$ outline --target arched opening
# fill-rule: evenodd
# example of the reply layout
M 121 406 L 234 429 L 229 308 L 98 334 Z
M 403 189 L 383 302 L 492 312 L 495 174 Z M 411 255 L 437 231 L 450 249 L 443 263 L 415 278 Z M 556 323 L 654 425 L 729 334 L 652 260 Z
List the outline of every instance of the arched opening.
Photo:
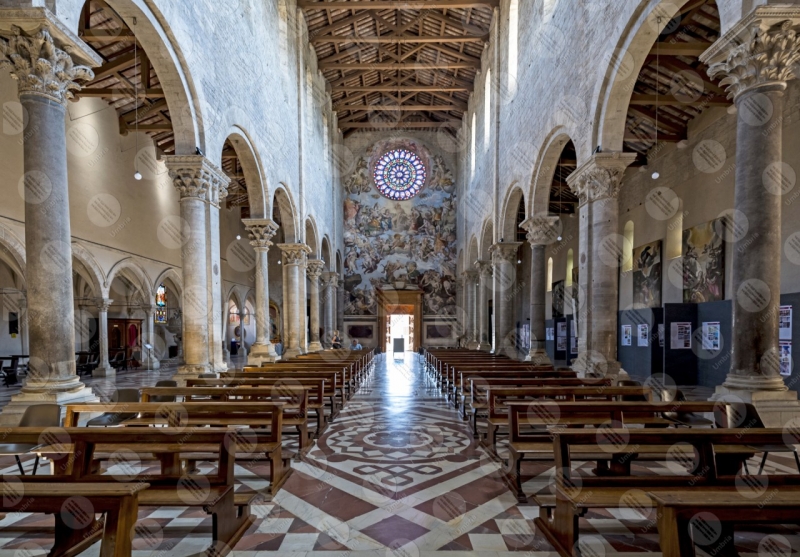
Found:
M 509 4 L 508 37 L 507 72 L 507 91 L 511 97 L 515 96 L 517 88 L 518 64 L 519 40 L 519 0 L 511 0 Z
M 554 215 L 562 215 L 573 217 L 577 213 L 578 198 L 576 194 L 572 191 L 567 182 L 567 178 L 577 167 L 577 156 L 574 143 L 570 140 L 568 140 L 561 152 L 556 162 L 550 189 L 549 202 L 549 212 Z
M 553 278 L 553 258 L 549 256 L 547 263 L 546 286 L 546 292 L 552 292 Z
M 7 330 L 0 333 L 0 354 L 28 354 L 28 343 L 25 306 L 26 308 L 25 287 L 25 282 L 22 269 L 10 246 L 4 244 L 5 234 L 0 234 L 0 303 L 2 303 L 2 323 L 7 325 Z
M 627 221 L 624 227 L 624 240 L 622 248 L 622 266 L 621 268 L 623 273 L 630 272 L 633 267 L 634 228 L 634 224 L 633 221 Z
M 574 253 L 573 249 L 569 249 L 567 253 L 565 271 L 565 286 L 569 287 L 573 286 L 574 256 Z
M 492 119 L 491 110 L 491 83 L 492 73 L 490 67 L 486 72 L 484 87 L 484 146 L 483 144 L 484 151 L 487 151 L 489 147 L 491 139 L 491 123 Z
M 474 178 L 476 166 L 476 116 L 473 112 L 471 125 L 470 162 L 470 178 Z

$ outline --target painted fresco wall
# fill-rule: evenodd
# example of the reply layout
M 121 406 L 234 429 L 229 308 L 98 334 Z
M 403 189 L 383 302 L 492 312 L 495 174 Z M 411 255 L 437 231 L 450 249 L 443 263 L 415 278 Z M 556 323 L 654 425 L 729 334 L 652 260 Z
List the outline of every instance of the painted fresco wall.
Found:
M 428 315 L 454 315 L 456 310 L 456 189 L 452 171 L 440 156 L 433 153 L 418 140 L 395 140 L 377 142 L 357 159 L 354 170 L 344 179 L 345 198 L 344 202 L 345 288 L 347 295 L 344 312 L 350 316 L 377 315 L 375 288 L 423 289 L 423 314 Z M 407 149 L 418 155 L 426 165 L 426 184 L 417 196 L 408 201 L 397 201 L 386 198 L 376 189 L 373 177 L 374 163 L 391 149 Z

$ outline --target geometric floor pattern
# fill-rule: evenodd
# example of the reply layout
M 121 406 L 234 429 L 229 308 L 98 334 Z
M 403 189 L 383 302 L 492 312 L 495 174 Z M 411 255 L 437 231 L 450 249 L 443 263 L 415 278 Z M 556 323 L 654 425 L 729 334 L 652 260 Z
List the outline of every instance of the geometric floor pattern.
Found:
M 539 514 L 536 506 L 520 506 L 500 477 L 500 464 L 486 453 L 472 437 L 470 428 L 427 380 L 417 356 L 408 354 L 404 361 L 378 356 L 375 372 L 303 459 L 292 462 L 293 474 L 270 501 L 252 507 L 257 518 L 231 555 L 253 557 L 351 556 L 378 557 L 474 556 L 499 557 L 506 555 L 540 557 L 556 555 L 540 533 L 535 532 L 532 519 Z M 191 509 L 141 507 L 133 556 L 183 557 L 207 548 L 211 521 L 204 512 Z M 615 510 L 589 512 L 580 525 L 585 555 L 634 557 L 659 554 L 658 537 L 648 520 L 633 522 Z M 52 518 L 39 514 L 11 513 L 0 524 L 0 557 L 23 557 L 45 555 L 51 543 Z M 737 545 L 741 556 L 774 557 L 800 555 L 800 533 L 789 527 L 775 527 L 753 532 L 737 532 Z M 553 469 L 532 463 L 523 469 L 524 491 L 532 493 L 549 484 Z M 267 486 L 264 469 L 236 467 L 239 490 L 260 491 Z M 767 462 L 776 471 L 793 472 L 794 461 L 776 456 Z M 0 473 L 16 474 L 14 461 L 0 460 Z M 99 543 L 82 554 L 92 556 L 99 554 Z

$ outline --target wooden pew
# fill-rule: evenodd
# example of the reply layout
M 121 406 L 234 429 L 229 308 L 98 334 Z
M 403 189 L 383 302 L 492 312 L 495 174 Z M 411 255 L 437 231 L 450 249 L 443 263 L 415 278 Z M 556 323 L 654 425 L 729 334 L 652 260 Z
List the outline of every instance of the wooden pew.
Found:
M 465 374 L 469 376 L 478 375 L 487 377 L 508 378 L 521 378 L 556 379 L 577 378 L 577 373 L 570 370 L 557 370 L 529 367 L 511 367 L 499 366 L 493 367 L 473 366 L 467 366 L 451 367 L 449 373 L 447 381 L 450 386 L 445 390 L 448 400 L 452 395 L 454 405 L 457 409 L 461 394 L 462 378 Z
M 236 453 L 275 446 L 274 434 L 254 430 L 246 437 L 240 431 L 211 428 L 12 428 L 4 432 L 4 442 L 24 444 L 45 444 L 35 451 L 53 460 L 54 475 L 26 476 L 25 482 L 49 483 L 57 479 L 69 487 L 98 483 L 119 485 L 121 477 L 127 483 L 141 476 L 150 487 L 138 493 L 140 506 L 201 508 L 213 517 L 212 544 L 205 555 L 222 557 L 231 550 L 253 522 L 249 505 L 261 496 L 256 493 L 235 493 L 234 465 Z M 196 453 L 212 455 L 216 465 L 208 474 L 186 473 L 181 464 L 186 457 Z M 138 472 L 139 460 L 154 459 L 161 463 L 158 471 Z M 103 462 L 123 468 L 122 476 L 116 476 L 102 468 Z M 127 462 L 128 455 L 134 455 L 135 462 Z M 274 412 L 279 421 L 282 413 Z
M 334 393 L 334 414 L 338 414 L 339 409 L 343 408 L 346 402 L 349 398 L 347 384 L 347 374 L 343 369 L 329 370 L 305 371 L 270 370 L 263 368 L 246 368 L 243 372 L 225 373 L 218 374 L 221 379 L 234 379 L 238 377 L 248 381 L 251 379 L 282 379 L 309 378 L 324 379 L 326 382 L 326 389 Z M 338 397 L 338 403 L 335 401 Z
M 536 495 L 536 501 L 540 506 L 540 516 L 534 520 L 537 527 L 562 556 L 573 556 L 579 537 L 578 520 L 589 508 L 640 508 L 648 497 L 644 493 L 660 494 L 690 493 L 697 489 L 736 488 L 744 461 L 761 448 L 785 443 L 785 431 L 776 428 L 756 431 L 744 429 L 671 429 L 657 431 L 622 429 L 605 430 L 601 436 L 597 431 L 560 431 L 554 435 L 553 446 L 556 462 L 555 495 Z M 573 461 L 584 459 L 586 451 L 606 454 L 616 465 L 609 468 L 610 474 L 594 476 L 573 469 Z M 650 454 L 662 454 L 662 460 L 670 464 L 645 474 L 641 467 L 631 474 L 631 464 Z M 800 474 L 788 475 L 770 475 L 765 478 L 770 488 L 780 489 L 784 486 L 800 486 Z
M 123 483 L 115 482 L 68 484 L 48 482 L 29 482 L 25 476 L 3 476 L 0 506 L 1 511 L 52 514 L 55 520 L 54 543 L 49 555 L 57 556 L 78 555 L 87 549 L 102 537 L 100 552 L 100 557 L 131 557 L 133 528 L 137 520 L 139 493 L 151 486 L 147 483 Z M 84 510 L 76 501 L 75 496 L 88 501 L 91 507 Z M 105 513 L 105 524 L 94 519 L 95 513 Z M 85 519 L 87 524 L 82 527 L 80 519 Z M 91 517 L 85 516 L 85 512 L 91 512 Z
M 488 407 L 486 445 L 491 452 L 496 454 L 496 438 L 501 429 L 506 434 L 509 426 L 509 413 L 507 404 L 527 400 L 529 404 L 536 400 L 548 399 L 566 402 L 618 401 L 625 396 L 644 395 L 649 401 L 653 397 L 650 387 L 623 387 L 605 386 L 599 387 L 591 386 L 587 387 L 583 386 L 571 387 L 562 386 L 546 387 L 499 387 L 492 385 L 487 388 L 487 397 Z M 669 421 L 659 417 L 655 423 L 665 426 L 669 425 Z
M 123 422 L 124 429 L 143 431 L 159 428 L 153 426 L 167 426 L 171 428 L 180 428 L 190 433 L 206 429 L 227 428 L 231 426 L 243 425 L 251 427 L 245 435 L 257 435 L 258 443 L 255 448 L 251 447 L 240 455 L 243 459 L 252 460 L 255 454 L 264 454 L 270 461 L 270 485 L 274 493 L 285 481 L 292 469 L 287 465 L 291 457 L 283 455 L 282 440 L 284 402 L 264 402 L 254 403 L 220 402 L 141 403 L 84 403 L 67 405 L 64 426 L 68 428 L 77 427 L 81 413 L 114 412 L 137 413 L 137 417 Z M 189 463 L 190 470 L 197 462 L 217 459 L 215 452 L 191 451 L 181 451 L 181 458 Z M 86 428 L 93 431 L 97 428 Z
M 183 399 L 177 402 L 206 402 L 210 401 L 225 402 L 284 402 L 283 413 L 283 428 L 295 428 L 299 436 L 300 453 L 305 452 L 310 446 L 311 439 L 308 432 L 308 422 L 309 392 L 313 387 L 305 386 L 277 385 L 279 386 L 262 387 L 221 389 L 217 387 L 147 387 L 140 389 L 141 395 L 141 402 L 146 403 L 150 402 L 152 396 L 168 396 Z M 126 422 L 122 425 L 136 425 L 145 418 L 137 418 Z

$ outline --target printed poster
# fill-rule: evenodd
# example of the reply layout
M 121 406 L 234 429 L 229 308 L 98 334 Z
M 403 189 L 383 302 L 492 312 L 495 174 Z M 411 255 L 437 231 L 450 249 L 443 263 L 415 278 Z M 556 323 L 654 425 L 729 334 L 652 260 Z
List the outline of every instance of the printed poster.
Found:
M 673 322 L 671 325 L 671 349 L 691 349 L 692 326 L 691 322 Z
M 556 350 L 565 352 L 567 349 L 567 340 L 566 336 L 558 336 L 557 339 L 557 343 Z
M 576 355 L 578 354 L 578 341 L 577 337 L 571 337 L 571 354 Z
M 638 324 L 638 347 L 649 347 L 649 324 Z
M 704 350 L 711 351 L 719 351 L 721 347 L 720 330 L 720 322 L 704 322 L 702 325 L 702 346 Z
M 665 344 L 665 326 L 663 323 L 659 324 L 658 323 L 658 327 L 657 331 L 658 331 L 659 344 L 661 348 L 664 348 Z
M 779 340 L 792 340 L 792 329 L 793 323 L 792 308 L 791 304 L 786 306 L 781 306 L 779 314 Z
M 572 337 L 576 337 L 578 336 L 577 325 L 577 320 L 573 319 L 571 321 L 571 335 Z
M 779 345 L 780 355 L 780 374 L 783 376 L 790 376 L 792 371 L 792 341 L 780 341 Z
M 622 346 L 632 346 L 632 325 L 622 325 Z
M 550 327 L 549 327 L 547 328 L 546 329 L 546 340 L 550 341 L 554 340 L 554 328 Z
M 559 338 L 562 337 L 566 337 L 567 335 L 567 331 L 566 322 L 560 322 L 558 323 L 557 324 L 557 335 Z

